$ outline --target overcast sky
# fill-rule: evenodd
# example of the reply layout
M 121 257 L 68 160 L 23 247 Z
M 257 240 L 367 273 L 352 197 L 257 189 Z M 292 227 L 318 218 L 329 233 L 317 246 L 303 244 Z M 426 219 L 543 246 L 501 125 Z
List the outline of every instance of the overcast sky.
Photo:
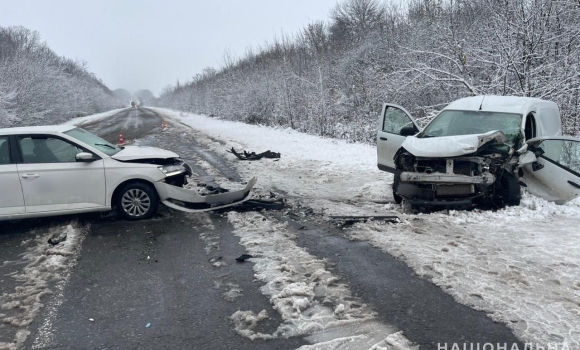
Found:
M 168 84 L 187 80 L 207 66 L 218 68 L 226 51 L 238 56 L 242 55 L 248 47 L 261 45 L 282 33 L 293 34 L 311 21 L 326 20 L 337 0 L 166 0 L 162 1 L 143 0 L 0 0 L 0 26 L 20 25 L 39 32 L 43 39 L 58 55 L 85 60 L 92 71 L 112 89 L 123 88 L 133 92 L 139 89 L 149 89 L 156 95 Z

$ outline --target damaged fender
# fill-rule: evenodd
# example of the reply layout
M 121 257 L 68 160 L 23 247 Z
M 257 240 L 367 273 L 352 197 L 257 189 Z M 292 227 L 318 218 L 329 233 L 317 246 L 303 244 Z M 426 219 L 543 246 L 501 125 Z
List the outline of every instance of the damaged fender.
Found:
M 251 190 L 255 185 L 257 178 L 253 177 L 242 190 L 228 192 L 208 195 L 200 195 L 197 191 L 174 186 L 166 183 L 155 183 L 156 187 L 161 199 L 162 203 L 171 208 L 187 212 L 201 212 L 214 210 L 232 206 L 248 200 L 251 196 Z

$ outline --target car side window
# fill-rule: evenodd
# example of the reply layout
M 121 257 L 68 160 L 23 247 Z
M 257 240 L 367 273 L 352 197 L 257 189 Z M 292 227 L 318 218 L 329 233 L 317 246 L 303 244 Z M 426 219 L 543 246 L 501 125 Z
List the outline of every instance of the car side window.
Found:
M 580 173 L 580 142 L 568 140 L 545 140 L 541 146 L 545 153 L 542 156 L 560 165 L 577 173 Z
M 413 125 L 409 117 L 405 112 L 398 108 L 391 106 L 387 106 L 385 113 L 383 117 L 383 124 L 382 131 L 395 134 L 400 134 L 402 127 Z
M 19 138 L 19 141 L 24 163 L 55 163 L 76 162 L 76 155 L 83 151 L 83 150 L 72 144 L 58 138 L 47 136 L 25 136 Z
M 2 136 L 0 136 L 0 165 L 10 164 L 11 163 L 10 150 L 9 145 L 9 141 L 8 137 Z

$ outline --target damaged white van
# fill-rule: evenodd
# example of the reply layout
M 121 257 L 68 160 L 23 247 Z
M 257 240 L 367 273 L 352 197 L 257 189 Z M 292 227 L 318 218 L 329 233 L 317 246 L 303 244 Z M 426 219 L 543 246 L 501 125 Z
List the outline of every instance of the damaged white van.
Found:
M 0 220 L 101 211 L 116 209 L 126 219 L 135 220 L 149 218 L 155 213 L 160 202 L 172 208 L 190 212 L 213 210 L 230 206 L 249 199 L 256 179 L 252 178 L 242 190 L 203 196 L 196 191 L 183 188 L 192 172 L 191 167 L 172 152 L 156 148 L 131 146 L 118 147 L 80 128 L 60 125 L 0 129 Z
M 560 114 L 556 103 L 535 98 L 500 96 L 475 96 L 458 100 L 445 107 L 425 128 L 421 129 L 412 116 L 403 107 L 386 103 L 379 118 L 377 138 L 378 168 L 394 174 L 393 193 L 396 202 L 406 201 L 410 205 L 416 207 L 469 208 L 477 205 L 495 207 L 519 204 L 522 186 L 532 193 L 560 204 L 580 196 L 580 139 L 562 136 Z

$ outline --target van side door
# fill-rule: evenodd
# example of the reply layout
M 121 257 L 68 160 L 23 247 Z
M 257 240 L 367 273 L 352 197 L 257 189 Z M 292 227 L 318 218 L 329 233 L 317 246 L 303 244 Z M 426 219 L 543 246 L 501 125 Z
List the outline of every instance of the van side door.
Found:
M 408 135 L 412 135 L 419 132 L 420 128 L 409 112 L 400 106 L 392 104 L 384 104 L 381 115 L 378 120 L 377 145 L 377 161 L 379 169 L 393 173 L 395 172 L 394 156 Z
M 523 165 L 524 174 L 522 180 L 526 185 L 527 190 L 532 193 L 547 200 L 562 204 L 580 196 L 580 139 L 562 136 L 549 137 L 533 139 L 528 141 L 529 150 L 537 154 L 537 161 Z

